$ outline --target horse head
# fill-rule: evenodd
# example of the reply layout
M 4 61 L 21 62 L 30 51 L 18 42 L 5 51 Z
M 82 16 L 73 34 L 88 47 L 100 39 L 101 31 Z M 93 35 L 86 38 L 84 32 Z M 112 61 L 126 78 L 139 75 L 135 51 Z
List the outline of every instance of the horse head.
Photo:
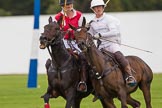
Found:
M 47 46 L 52 45 L 53 45 L 57 42 L 62 39 L 64 35 L 63 34 L 63 30 L 62 32 L 59 25 L 56 21 L 52 21 L 52 17 L 49 17 L 49 24 L 45 25 L 44 28 L 44 32 L 42 33 L 41 34 L 39 41 L 40 39 L 40 49 L 45 49 Z
M 86 20 L 84 16 L 83 19 L 82 26 L 77 28 L 73 27 L 75 26 L 69 25 L 72 30 L 73 28 L 74 32 L 75 30 L 74 35 L 79 48 L 84 52 L 86 51 L 88 47 L 95 46 L 94 41 L 93 43 L 93 38 L 91 34 L 87 32 L 89 29 L 89 24 L 86 24 Z

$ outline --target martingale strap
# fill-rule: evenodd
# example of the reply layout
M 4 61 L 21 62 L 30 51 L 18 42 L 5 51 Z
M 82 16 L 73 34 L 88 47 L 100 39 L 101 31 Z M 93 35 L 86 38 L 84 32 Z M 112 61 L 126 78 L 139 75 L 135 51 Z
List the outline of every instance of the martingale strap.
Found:
M 57 69 L 58 67 L 58 66 L 53 56 L 52 55 L 52 54 L 50 50 L 49 45 L 47 48 L 50 55 L 52 59 L 52 61 L 54 64 Z
M 115 70 L 119 67 L 116 63 L 115 65 L 109 68 L 105 69 L 102 73 L 103 74 L 100 74 L 93 69 L 92 72 L 92 76 L 98 80 L 99 80 L 106 76 L 110 73 Z
M 115 65 L 114 66 L 103 71 L 101 77 L 104 78 L 102 77 L 106 76 L 113 71 L 118 68 L 118 65 L 117 64 Z

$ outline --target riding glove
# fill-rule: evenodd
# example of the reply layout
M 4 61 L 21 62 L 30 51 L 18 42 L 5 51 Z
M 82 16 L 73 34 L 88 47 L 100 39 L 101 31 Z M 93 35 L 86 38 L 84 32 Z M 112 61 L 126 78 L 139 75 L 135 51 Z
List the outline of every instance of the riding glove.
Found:
M 97 39 L 99 39 L 101 36 L 101 34 L 99 33 L 97 33 L 93 36 Z

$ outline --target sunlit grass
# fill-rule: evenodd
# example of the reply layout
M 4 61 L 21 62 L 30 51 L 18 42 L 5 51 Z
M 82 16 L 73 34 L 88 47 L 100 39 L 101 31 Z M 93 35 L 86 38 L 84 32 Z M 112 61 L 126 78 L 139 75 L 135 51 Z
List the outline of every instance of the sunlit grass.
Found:
M 40 96 L 44 94 L 46 90 L 47 86 L 47 79 L 46 75 L 38 75 L 38 88 L 31 89 L 27 88 L 27 75 L 0 75 L 0 107 L 3 108 L 44 108 L 43 98 L 42 100 L 40 97 Z M 151 88 L 152 100 L 152 104 L 153 108 L 160 108 L 159 104 L 160 105 L 162 105 L 162 74 L 154 74 L 154 77 Z M 100 108 L 102 107 L 99 101 L 93 102 L 95 103 L 92 102 L 93 96 L 91 95 L 82 100 L 81 107 L 82 108 Z M 63 98 L 59 97 L 59 98 L 50 100 L 51 108 L 63 108 L 65 105 L 65 101 Z M 136 91 L 136 92 L 132 94 L 133 97 L 138 100 L 142 103 L 141 108 L 145 108 L 145 105 L 143 96 L 141 91 L 139 90 Z M 118 108 L 120 108 L 120 102 L 116 99 L 114 100 L 117 107 Z M 131 108 L 130 105 L 129 108 Z

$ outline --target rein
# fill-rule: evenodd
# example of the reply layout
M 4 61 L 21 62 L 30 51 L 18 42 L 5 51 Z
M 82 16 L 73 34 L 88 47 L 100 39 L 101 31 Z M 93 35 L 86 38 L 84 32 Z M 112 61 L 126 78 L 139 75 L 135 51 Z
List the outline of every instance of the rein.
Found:
M 56 44 L 54 40 L 57 38 L 55 36 L 59 36 L 57 35 L 61 32 L 57 31 L 55 35 L 54 37 L 53 35 L 53 38 L 49 41 L 47 41 L 48 45 L 47 48 L 50 55 L 52 59 L 52 61 L 56 67 L 57 69 L 58 67 L 58 66 L 53 56 L 51 51 L 50 50 L 49 46 L 52 45 Z
M 101 84 L 102 86 L 102 81 L 100 79 L 101 79 L 105 76 L 109 74 L 110 72 L 115 70 L 115 69 L 119 67 L 118 63 L 117 65 L 116 62 L 112 59 L 114 58 L 110 55 L 107 55 L 111 58 L 110 59 L 108 58 L 104 59 L 107 61 L 105 62 L 111 62 L 112 61 L 114 65 L 112 67 L 106 68 L 101 72 L 97 72 L 96 69 L 96 67 L 94 66 L 92 66 L 94 70 L 95 73 L 93 74 L 96 76 L 94 76 L 98 81 L 99 79 Z M 87 49 L 83 50 L 86 55 L 88 56 L 88 61 L 90 62 L 94 60 L 92 58 L 91 55 L 89 55 L 88 50 L 89 52 L 92 47 L 97 48 L 94 43 L 92 39 L 94 37 L 90 37 L 91 35 L 90 36 L 87 32 L 86 34 L 86 38 L 87 36 L 86 42 L 85 46 L 86 44 L 86 48 Z M 92 62 L 91 64 L 93 64 Z
M 82 50 L 82 52 L 86 52 L 88 49 L 86 48 L 95 47 L 96 47 L 92 39 L 91 41 L 88 37 L 88 35 L 91 35 L 88 33 L 86 33 L 86 36 L 87 38 L 85 42 L 87 43 L 85 43 L 86 47 L 83 47 L 86 49 Z
M 47 46 L 48 51 L 52 59 L 52 61 L 56 67 L 57 69 L 58 67 L 58 66 L 53 56 L 51 51 L 50 50 L 49 46 Z
M 68 64 L 72 57 L 71 58 L 71 54 L 66 61 L 66 62 L 63 63 L 62 66 L 59 66 L 56 61 L 53 55 L 52 56 L 52 52 L 50 48 L 51 45 L 55 45 L 61 42 L 62 41 L 57 41 L 56 39 L 58 38 L 56 37 L 61 38 L 57 36 L 60 36 L 61 32 L 60 34 L 60 31 L 57 31 L 53 37 L 50 41 L 47 41 L 48 45 L 47 47 L 50 57 L 51 55 L 52 62 L 56 68 L 56 69 L 58 73 L 58 78 L 60 81 L 61 77 L 61 71 L 59 70 L 61 70 Z

